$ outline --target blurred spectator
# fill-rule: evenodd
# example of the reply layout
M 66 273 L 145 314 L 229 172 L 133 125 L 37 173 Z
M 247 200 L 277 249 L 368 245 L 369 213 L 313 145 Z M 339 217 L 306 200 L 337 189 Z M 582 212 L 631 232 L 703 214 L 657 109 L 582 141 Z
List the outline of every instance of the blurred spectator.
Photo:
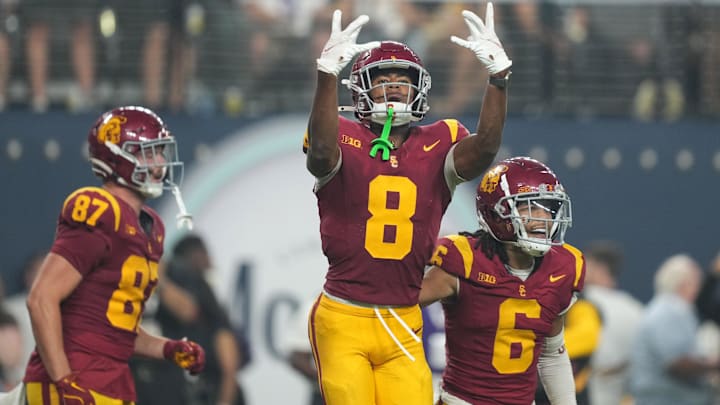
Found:
M 713 373 L 717 373 L 720 366 L 716 360 L 712 361 L 700 355 L 697 344 L 697 335 L 699 322 L 693 306 L 700 290 L 702 271 L 696 261 L 687 255 L 681 254 L 672 256 L 664 261 L 655 274 L 654 281 L 655 293 L 644 313 L 633 349 L 630 379 L 631 389 L 636 405 L 669 405 L 673 404 L 696 405 L 711 405 L 712 389 L 708 377 Z
M 603 323 L 600 341 L 592 357 L 591 363 L 592 369 L 589 385 L 590 402 L 594 405 L 603 405 L 620 404 L 629 393 L 627 383 L 630 360 L 630 350 L 637 333 L 637 329 L 642 316 L 643 304 L 626 292 L 618 288 L 617 281 L 622 267 L 623 257 L 621 247 L 612 241 L 593 241 L 583 250 L 586 260 L 587 269 L 584 295 L 598 307 Z
M 649 7 L 634 5 L 623 10 L 625 17 L 634 23 L 627 27 L 618 27 L 616 23 L 612 25 L 626 34 L 622 41 L 629 60 L 626 67 L 628 75 L 626 77 L 633 81 L 632 85 L 635 89 L 632 108 L 633 115 L 636 119 L 647 121 L 658 119 L 669 121 L 677 120 L 683 114 L 685 107 L 685 95 L 677 73 L 682 71 L 682 65 L 676 62 L 685 55 L 675 55 L 684 50 L 671 47 L 670 34 L 666 19 L 665 10 L 658 0 L 655 7 Z
M 13 316 L 17 323 L 21 336 L 21 340 L 22 348 L 19 355 L 21 359 L 20 363 L 17 367 L 8 370 L 8 375 L 17 381 L 21 381 L 25 373 L 25 368 L 30 357 L 35 348 L 35 342 L 28 310 L 26 302 L 31 287 L 41 265 L 45 258 L 47 251 L 36 251 L 28 257 L 25 262 L 22 269 L 23 283 L 23 289 L 18 293 L 8 297 L 5 302 L 7 311 Z
M 711 7 L 701 5 L 696 1 L 665 5 L 663 9 L 665 22 L 669 36 L 668 42 L 677 46 L 672 59 L 679 63 L 675 68 L 681 73 L 680 77 L 686 100 L 686 111 L 691 115 L 697 116 L 703 111 L 702 98 L 704 76 L 703 61 L 708 43 L 706 36 L 707 28 L 704 22 L 704 14 L 709 11 L 712 15 Z M 716 62 L 715 67 L 719 66 Z
M 4 283 L 0 277 L 0 343 L 0 376 L 0 392 L 8 392 L 22 380 L 14 376 L 12 370 L 22 366 L 22 340 L 19 328 L 16 320 L 10 313 L 6 311 L 4 304 Z
M 288 362 L 292 368 L 300 374 L 307 382 L 310 389 L 310 394 L 309 399 L 303 403 L 310 405 L 325 405 L 319 387 L 317 372 L 309 339 L 308 324 L 308 320 L 309 314 L 317 299 L 317 296 L 302 305 L 297 314 L 292 327 L 290 336 L 287 342 L 288 348 Z
M 502 8 L 507 34 L 509 41 L 511 55 L 514 53 L 523 56 L 524 63 L 518 64 L 513 70 L 513 79 L 517 86 L 521 86 L 529 90 L 526 96 L 524 114 L 535 115 L 551 107 L 555 85 L 555 77 L 556 73 L 555 64 L 556 48 L 561 47 L 565 38 L 556 33 L 560 14 L 557 5 L 546 1 L 540 2 L 516 2 L 506 5 Z
M 378 38 L 383 38 L 383 40 L 390 40 L 404 42 L 406 37 L 408 25 L 406 19 L 406 13 L 413 7 L 412 3 L 406 0 L 353 0 L 353 9 L 350 15 L 354 17 L 364 14 L 370 16 L 370 22 L 363 28 L 363 35 L 370 40 L 374 40 Z
M 16 12 L 18 0 L 0 0 L 0 112 L 6 108 L 7 102 L 7 88 L 12 62 L 10 38 L 12 31 L 17 30 L 18 22 Z
M 709 273 L 705 275 L 696 303 L 701 319 L 713 321 L 716 325 L 720 326 L 720 252 L 712 262 Z
M 203 1 L 193 0 L 153 0 L 149 2 L 141 0 L 134 4 L 138 12 L 148 13 L 151 20 L 147 28 L 142 57 L 142 72 L 144 95 L 144 103 L 151 108 L 160 108 L 163 104 L 164 89 L 167 85 L 167 105 L 174 111 L 180 111 L 187 105 L 188 87 L 195 75 L 197 60 L 197 39 L 204 32 L 206 23 L 205 6 Z M 166 84 L 165 77 L 169 77 Z
M 430 112 L 434 117 L 443 118 L 449 116 L 476 113 L 467 109 L 480 103 L 486 84 L 487 72 L 477 70 L 475 56 L 461 47 L 448 42 L 448 38 L 452 35 L 464 36 L 467 28 L 460 12 L 464 9 L 471 10 L 484 19 L 485 15 L 485 4 L 472 6 L 458 2 L 437 3 L 433 7 L 426 5 L 422 11 L 429 13 L 429 17 L 425 22 L 423 29 L 425 44 L 425 55 L 421 55 L 426 69 L 431 72 L 433 77 L 431 92 L 433 99 Z M 495 7 L 495 21 L 499 36 L 503 37 L 502 7 Z M 512 59 L 512 51 L 508 49 L 508 54 Z
M 310 105 L 312 98 L 312 83 L 314 79 L 315 66 L 314 61 L 307 58 L 307 54 L 319 54 L 319 50 L 313 49 L 319 45 L 321 50 L 329 36 L 330 18 L 335 7 L 347 9 L 351 2 L 346 0 L 335 1 L 329 0 L 239 0 L 246 18 L 245 22 L 248 26 L 247 37 L 242 40 L 248 41 L 247 74 L 248 79 L 245 83 L 246 98 L 251 115 L 267 111 L 287 110 L 302 105 Z M 349 18 L 354 15 L 349 11 L 344 18 Z
M 720 116 L 720 69 L 717 68 L 720 64 L 720 5 L 714 4 L 712 5 L 703 5 L 702 10 L 702 21 L 701 26 L 703 31 L 703 35 L 700 40 L 704 44 L 703 49 L 703 55 L 701 61 L 701 74 L 699 79 L 702 84 L 702 91 L 703 109 L 715 117 Z
M 180 338 L 186 337 L 197 342 L 206 348 L 206 366 L 195 384 L 190 385 L 189 404 L 213 405 L 217 404 L 240 405 L 245 403 L 244 395 L 237 378 L 243 354 L 232 330 L 225 311 L 219 304 L 211 287 L 205 279 L 206 273 L 212 265 L 209 253 L 203 239 L 197 235 L 189 234 L 184 236 L 174 245 L 172 257 L 168 263 L 160 283 L 159 295 L 160 301 L 157 314 L 157 319 L 165 336 Z
M 71 62 L 77 84 L 67 96 L 68 107 L 73 111 L 83 111 L 91 108 L 95 81 L 95 60 L 94 23 L 97 11 L 97 0 L 67 0 L 61 4 L 51 0 L 23 0 L 21 6 L 28 27 L 27 32 L 26 48 L 31 95 L 31 106 L 34 112 L 44 112 L 48 107 L 49 101 L 47 91 L 47 85 L 50 65 L 51 31 L 56 31 L 55 38 L 66 30 L 71 32 Z

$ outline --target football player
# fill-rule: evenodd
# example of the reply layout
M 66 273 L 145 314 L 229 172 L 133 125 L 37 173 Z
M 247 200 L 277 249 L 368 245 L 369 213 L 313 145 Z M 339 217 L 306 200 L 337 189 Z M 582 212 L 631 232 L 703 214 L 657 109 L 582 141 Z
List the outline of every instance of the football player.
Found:
M 192 374 L 200 373 L 204 365 L 204 351 L 198 344 L 185 340 L 172 340 L 152 335 L 139 326 L 145 304 L 158 283 L 158 263 L 163 252 L 164 226 L 158 214 L 144 203 L 145 199 L 159 197 L 165 189 L 172 189 L 182 207 L 178 186 L 182 172 L 182 163 L 178 158 L 175 139 L 157 115 L 144 107 L 121 107 L 102 114 L 88 134 L 89 152 L 92 169 L 103 181 L 102 187 L 85 187 L 74 191 L 65 200 L 58 219 L 55 240 L 30 291 L 27 302 L 37 347 L 28 364 L 24 380 L 28 405 L 132 404 L 136 400 L 134 384 L 128 364 L 129 358 L 134 354 L 172 361 Z M 181 206 L 182 219 L 187 220 L 188 215 Z
M 453 43 L 472 49 L 491 76 L 474 136 L 456 119 L 445 119 L 423 126 L 410 125 L 424 118 L 429 109 L 427 97 L 431 86 L 431 77 L 414 51 L 402 43 L 388 41 L 357 44 L 356 39 L 362 26 L 370 19 L 366 16 L 358 17 L 342 31 L 340 10 L 334 12 L 331 35 L 317 63 L 318 73 L 317 86 L 306 138 L 307 168 L 316 179 L 315 192 L 318 202 L 322 246 L 329 263 L 324 289 L 310 314 L 310 335 L 323 396 L 328 405 L 407 404 L 430 405 L 433 399 L 431 376 L 421 344 L 422 319 L 418 298 L 425 265 L 430 258 L 443 216 L 457 184 L 478 177 L 492 162 L 499 148 L 506 114 L 506 86 L 511 64 L 494 31 L 492 4 L 488 4 L 485 23 L 471 11 L 462 12 L 471 33 L 467 40 L 451 37 Z M 352 94 L 355 121 L 338 115 L 337 77 L 358 53 L 348 79 L 343 81 Z
M 572 221 L 570 198 L 551 169 L 540 162 L 526 157 L 517 157 L 501 161 L 485 174 L 477 190 L 477 211 L 481 227 L 477 232 L 448 236 L 440 239 L 430 262 L 432 266 L 423 280 L 420 302 L 424 306 L 441 299 L 445 315 L 446 349 L 447 365 L 443 375 L 440 398 L 443 404 L 451 405 L 484 404 L 527 405 L 533 403 L 538 374 L 553 405 L 576 404 L 573 374 L 563 338 L 563 316 L 573 304 L 584 283 L 585 263 L 580 251 L 564 242 L 564 236 Z

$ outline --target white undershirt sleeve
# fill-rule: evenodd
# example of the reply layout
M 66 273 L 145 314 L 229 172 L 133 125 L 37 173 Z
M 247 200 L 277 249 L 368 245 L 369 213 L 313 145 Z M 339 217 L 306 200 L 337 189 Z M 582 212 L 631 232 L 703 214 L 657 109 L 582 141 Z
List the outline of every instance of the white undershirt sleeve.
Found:
M 572 368 L 568 354 L 564 344 L 564 334 L 562 330 L 558 335 L 546 338 L 544 347 L 539 358 L 537 366 L 541 382 L 552 405 L 576 405 L 575 385 Z
M 457 143 L 451 147 L 446 156 L 444 167 L 444 172 L 446 183 L 450 191 L 451 195 L 454 193 L 456 186 L 462 183 L 467 181 L 467 180 L 458 175 L 455 168 L 454 157 L 454 150 L 457 145 Z

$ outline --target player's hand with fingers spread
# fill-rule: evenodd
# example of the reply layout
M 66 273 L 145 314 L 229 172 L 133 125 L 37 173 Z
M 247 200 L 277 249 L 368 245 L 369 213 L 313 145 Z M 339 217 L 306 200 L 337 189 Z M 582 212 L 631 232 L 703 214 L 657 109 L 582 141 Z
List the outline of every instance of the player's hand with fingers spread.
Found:
M 184 339 L 182 340 L 170 340 L 165 343 L 163 347 L 163 354 L 165 359 L 172 361 L 180 367 L 189 371 L 191 375 L 199 374 L 203 369 L 205 365 L 205 353 L 203 348 L 195 342 Z
M 456 44 L 472 50 L 480 61 L 485 65 L 490 75 L 494 75 L 504 71 L 512 65 L 512 61 L 507 56 L 495 32 L 494 25 L 494 17 L 493 4 L 489 2 L 486 9 L 485 23 L 475 13 L 463 9 L 462 14 L 471 33 L 466 40 L 455 36 L 451 36 L 451 41 Z
M 95 405 L 94 399 L 88 389 L 83 388 L 76 382 L 77 376 L 74 374 L 69 374 L 54 382 L 58 393 L 59 401 L 60 405 Z
M 342 14 L 340 10 L 335 10 L 333 15 L 331 35 L 323 50 L 319 59 L 317 59 L 317 66 L 318 70 L 337 76 L 347 64 L 351 62 L 355 55 L 370 49 L 380 46 L 380 42 L 376 41 L 360 44 L 356 43 L 361 27 L 369 21 L 368 15 L 361 15 L 349 24 L 345 29 L 341 29 L 341 20 Z

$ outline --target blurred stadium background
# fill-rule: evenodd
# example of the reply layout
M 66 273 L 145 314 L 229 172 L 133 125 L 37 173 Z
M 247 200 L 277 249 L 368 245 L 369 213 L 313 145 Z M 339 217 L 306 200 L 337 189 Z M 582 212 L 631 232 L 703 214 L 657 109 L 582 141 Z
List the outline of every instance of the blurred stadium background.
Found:
M 76 187 L 96 183 L 86 162 L 85 137 L 98 112 L 120 104 L 144 104 L 159 111 L 179 140 L 181 156 L 186 163 L 185 192 L 201 233 L 208 239 L 217 267 L 215 283 L 235 322 L 250 331 L 255 360 L 242 374 L 250 402 L 282 403 L 308 387 L 281 362 L 283 333 L 297 308 L 321 289 L 325 263 L 320 250 L 312 177 L 305 171 L 300 145 L 314 89 L 315 60 L 329 33 L 331 10 L 339 6 L 348 20 L 364 12 L 372 19 L 359 40 L 393 39 L 406 42 L 420 54 L 433 78 L 430 119 L 456 117 L 473 129 L 487 78 L 472 54 L 449 43 L 449 36 L 467 33 L 459 12 L 466 7 L 483 15 L 485 1 L 376 0 L 204 0 L 0 0 L 0 180 L 3 184 L 0 271 L 8 295 L 21 290 L 20 266 L 28 255 L 51 244 L 57 214 L 66 195 Z M 567 239 L 579 248 L 595 238 L 620 241 L 627 259 L 620 285 L 645 302 L 652 294 L 652 275 L 664 257 L 686 251 L 706 265 L 718 252 L 716 211 L 720 198 L 720 1 L 622 0 L 496 1 L 496 28 L 514 64 L 504 145 L 499 158 L 525 154 L 549 162 L 572 193 L 575 224 Z M 473 184 L 460 187 L 443 226 L 443 233 L 475 228 Z M 171 200 L 152 202 L 162 212 L 173 241 L 175 208 Z M 348 92 L 342 89 L 340 102 L 349 103 Z M 279 381 L 289 389 L 277 390 Z

